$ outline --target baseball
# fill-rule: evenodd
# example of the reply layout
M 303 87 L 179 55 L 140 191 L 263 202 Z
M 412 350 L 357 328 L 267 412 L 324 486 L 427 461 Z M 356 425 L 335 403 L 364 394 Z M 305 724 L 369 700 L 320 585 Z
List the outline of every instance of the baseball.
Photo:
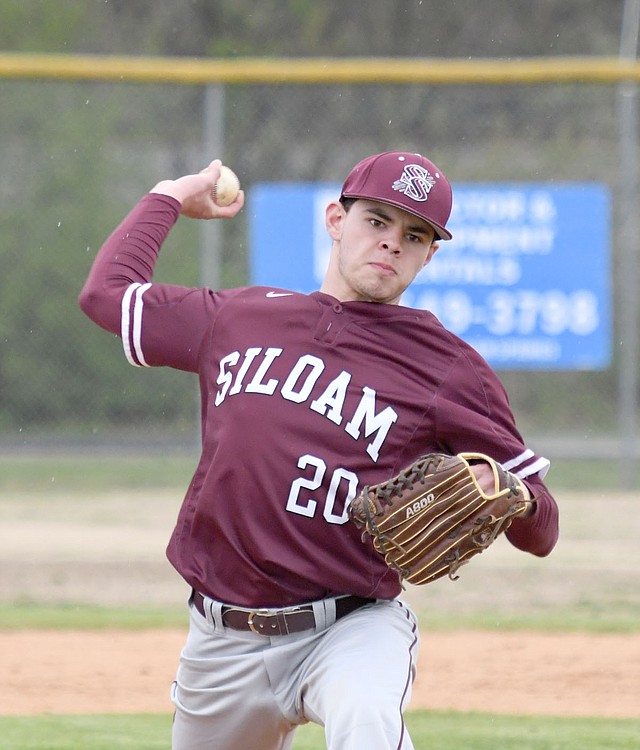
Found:
M 240 183 L 238 178 L 234 172 L 223 164 L 220 168 L 220 175 L 216 183 L 213 193 L 213 198 L 216 204 L 222 207 L 227 206 L 234 202 L 240 189 Z

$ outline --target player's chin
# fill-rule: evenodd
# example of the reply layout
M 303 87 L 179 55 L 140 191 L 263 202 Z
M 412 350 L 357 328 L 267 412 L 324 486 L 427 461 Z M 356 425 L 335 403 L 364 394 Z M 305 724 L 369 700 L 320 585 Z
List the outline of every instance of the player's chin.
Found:
M 383 304 L 397 304 L 401 298 L 402 290 L 399 290 L 395 284 L 393 288 L 380 286 L 370 287 L 364 297 L 368 301 Z
M 357 294 L 357 298 L 364 301 L 393 304 L 397 302 L 404 290 L 401 285 L 399 279 L 395 273 L 391 275 L 378 273 L 375 268 L 369 268 L 367 273 L 360 274 L 359 278 L 355 279 L 352 287 Z

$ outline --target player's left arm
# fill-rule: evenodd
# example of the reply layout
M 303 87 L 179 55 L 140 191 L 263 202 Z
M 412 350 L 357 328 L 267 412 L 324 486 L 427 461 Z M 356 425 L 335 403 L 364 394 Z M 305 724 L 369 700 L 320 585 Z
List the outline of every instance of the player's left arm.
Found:
M 526 513 L 514 520 L 506 535 L 510 542 L 517 548 L 538 556 L 546 556 L 552 551 L 557 541 L 559 532 L 557 504 L 544 480 L 551 462 L 526 445 L 518 430 L 504 387 L 492 370 L 479 358 L 474 364 L 474 377 L 470 379 L 468 367 L 461 367 L 462 379 L 457 379 L 454 373 L 438 395 L 437 422 L 437 435 L 440 445 L 450 453 L 479 452 L 490 456 L 518 478 L 526 486 L 531 503 Z
M 530 512 L 514 519 L 513 523 L 506 533 L 507 538 L 517 548 L 539 556 L 546 556 L 552 551 L 557 542 L 559 534 L 559 513 L 557 504 L 546 485 L 537 473 L 527 478 L 524 483 L 529 491 L 532 501 Z

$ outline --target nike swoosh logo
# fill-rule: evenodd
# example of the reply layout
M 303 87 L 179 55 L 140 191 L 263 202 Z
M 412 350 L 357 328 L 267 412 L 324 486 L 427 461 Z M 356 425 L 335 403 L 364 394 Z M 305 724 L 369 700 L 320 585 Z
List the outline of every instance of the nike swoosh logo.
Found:
M 293 293 L 280 293 L 273 291 L 269 291 L 271 292 L 266 293 L 266 297 L 269 298 L 276 298 L 281 297 L 292 296 Z

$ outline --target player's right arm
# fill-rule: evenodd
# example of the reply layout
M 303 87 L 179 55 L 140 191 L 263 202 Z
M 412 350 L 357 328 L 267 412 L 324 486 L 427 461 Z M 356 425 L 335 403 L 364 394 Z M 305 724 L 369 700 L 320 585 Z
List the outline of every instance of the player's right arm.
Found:
M 219 160 L 200 173 L 158 183 L 149 194 L 142 199 L 104 243 L 95 260 L 79 299 L 82 310 L 96 323 L 107 330 L 122 337 L 124 350 L 128 360 L 135 365 L 166 365 L 195 372 L 200 344 L 210 318 L 211 294 L 206 290 L 151 283 L 154 269 L 163 242 L 181 214 L 195 218 L 231 218 L 244 205 L 242 192 L 233 204 L 222 209 L 213 202 L 212 191 L 219 173 Z
M 214 199 L 216 183 L 220 175 L 221 160 L 214 160 L 198 174 L 187 175 L 175 180 L 164 180 L 160 182 L 152 189 L 151 193 L 162 194 L 174 198 L 180 205 L 180 213 L 190 218 L 205 219 L 233 218 L 240 211 L 244 204 L 244 192 L 240 189 L 234 201 L 227 206 L 223 207 L 217 204 Z

